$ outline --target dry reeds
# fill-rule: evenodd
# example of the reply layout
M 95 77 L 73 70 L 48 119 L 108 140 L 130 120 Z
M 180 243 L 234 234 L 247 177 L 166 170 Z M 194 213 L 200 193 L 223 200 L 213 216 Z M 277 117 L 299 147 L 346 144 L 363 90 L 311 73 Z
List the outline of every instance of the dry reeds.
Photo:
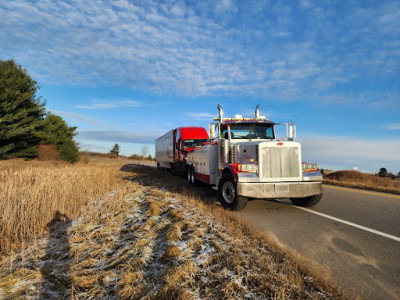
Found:
M 17 249 L 26 241 L 39 237 L 46 231 L 46 226 L 58 212 L 70 219 L 74 218 L 82 207 L 88 204 L 92 199 L 100 196 L 112 190 L 116 183 L 116 172 L 114 168 L 90 164 L 78 164 L 72 165 L 60 162 L 40 162 L 36 161 L 28 162 L 18 160 L 0 161 L 0 255 L 10 250 Z
M 358 171 L 345 170 L 343 171 L 337 171 L 324 176 L 323 183 L 329 184 L 357 188 L 389 193 L 400 194 L 400 180 L 393 179 L 389 178 L 383 178 L 376 175 L 363 173 Z
M 317 278 L 313 278 L 290 257 L 273 247 L 260 235 L 233 214 L 213 205 L 208 205 L 206 197 L 194 196 L 190 186 L 182 185 L 181 181 L 164 173 L 146 168 L 136 168 L 130 175 L 132 182 L 131 193 L 121 201 L 97 201 L 96 209 L 90 204 L 85 207 L 85 213 L 69 229 L 68 257 L 63 262 L 68 265 L 70 283 L 62 294 L 54 284 L 51 276 L 43 276 L 46 266 L 55 263 L 52 254 L 58 255 L 60 244 L 47 242 L 47 248 L 31 249 L 30 259 L 22 259 L 20 254 L 0 262 L 0 296 L 14 298 L 20 295 L 35 298 L 49 294 L 58 295 L 62 298 L 100 299 L 105 298 L 136 299 L 339 299 L 344 297 L 326 283 L 321 284 Z M 90 210 L 95 211 L 99 206 L 102 213 L 91 218 Z M 66 272 L 52 271 L 61 278 Z M 31 286 L 22 286 L 20 282 L 27 282 Z M 26 270 L 33 270 L 26 273 L 17 273 Z

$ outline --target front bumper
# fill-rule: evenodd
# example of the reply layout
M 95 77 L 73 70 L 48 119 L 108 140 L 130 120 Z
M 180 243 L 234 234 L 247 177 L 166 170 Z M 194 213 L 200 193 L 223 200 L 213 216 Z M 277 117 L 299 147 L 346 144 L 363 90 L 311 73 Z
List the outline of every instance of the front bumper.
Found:
M 302 198 L 315 195 L 322 194 L 322 182 L 294 182 L 272 183 L 240 183 L 240 181 L 237 185 L 237 192 L 239 196 L 261 199 L 268 198 Z

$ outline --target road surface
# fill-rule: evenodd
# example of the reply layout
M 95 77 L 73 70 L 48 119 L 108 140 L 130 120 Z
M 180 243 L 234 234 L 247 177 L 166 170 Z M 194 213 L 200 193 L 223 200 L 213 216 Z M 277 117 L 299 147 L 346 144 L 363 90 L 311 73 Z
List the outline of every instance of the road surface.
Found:
M 320 203 L 316 207 L 304 209 L 291 205 L 290 201 L 278 201 L 256 200 L 251 201 L 245 209 L 237 214 L 252 224 L 278 245 L 288 250 L 299 258 L 314 271 L 329 278 L 351 297 L 360 295 L 362 299 L 400 299 L 400 196 L 388 194 L 324 185 L 324 194 Z

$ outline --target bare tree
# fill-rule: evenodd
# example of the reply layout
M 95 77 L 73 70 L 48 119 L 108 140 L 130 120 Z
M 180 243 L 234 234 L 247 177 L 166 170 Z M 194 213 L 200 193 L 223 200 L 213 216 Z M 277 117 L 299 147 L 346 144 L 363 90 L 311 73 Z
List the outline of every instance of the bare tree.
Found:
M 149 151 L 149 147 L 146 145 L 144 145 L 141 150 L 141 156 L 142 160 L 146 158 L 147 156 Z

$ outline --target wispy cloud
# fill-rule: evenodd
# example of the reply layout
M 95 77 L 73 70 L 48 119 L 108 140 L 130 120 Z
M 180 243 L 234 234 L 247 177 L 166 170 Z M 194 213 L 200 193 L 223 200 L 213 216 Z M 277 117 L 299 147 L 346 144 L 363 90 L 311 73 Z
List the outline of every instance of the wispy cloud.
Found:
M 240 2 L 227 0 L 223 1 L 175 2 L 159 1 L 132 2 L 123 0 L 108 2 L 94 0 L 89 2 L 71 1 L 6 1 L 0 4 L 0 50 L 3 57 L 13 57 L 43 82 L 65 82 L 89 85 L 109 84 L 127 86 L 148 91 L 197 97 L 207 95 L 247 95 L 285 100 L 311 99 L 324 102 L 324 97 L 315 97 L 318 93 L 340 89 L 350 89 L 361 80 L 367 85 L 369 78 L 375 78 L 377 74 L 389 77 L 399 73 L 398 28 L 400 16 L 400 4 L 396 1 L 387 1 L 369 6 L 356 7 L 349 3 L 346 10 L 339 10 L 334 3 L 301 1 L 298 9 L 294 5 L 281 2 Z M 83 108 L 99 109 L 110 108 L 108 103 L 98 103 Z M 362 93 L 360 99 L 366 99 Z
M 400 131 L 400 122 L 393 122 L 391 123 L 390 123 L 380 126 L 382 129 L 387 130 Z
M 214 120 L 212 119 L 218 116 L 215 114 L 208 113 L 202 112 L 204 113 L 185 113 L 185 115 L 195 120 L 200 120 L 209 121 Z
M 240 94 L 268 97 L 284 100 L 309 98 L 314 94 L 337 86 L 352 85 L 353 81 L 377 74 L 398 74 L 400 60 L 396 32 L 400 15 L 399 5 L 396 1 L 363 8 L 354 8 L 349 4 L 348 11 L 339 15 L 332 4 L 313 4 L 309 1 L 300 1 L 301 10 L 295 10 L 292 5 L 277 3 L 262 4 L 257 1 L 251 4 L 232 1 L 204 1 L 193 3 L 178 1 L 174 3 L 150 1 L 134 3 L 121 0 L 105 4 L 99 0 L 89 2 L 45 1 L 5 1 L 0 6 L 0 50 L 4 57 L 14 57 L 42 81 L 49 82 L 64 81 L 89 85 L 116 84 L 158 92 L 164 92 L 190 96 Z M 112 108 L 109 103 L 98 103 L 83 108 L 99 109 Z M 307 25 L 301 29 L 296 21 L 301 18 Z
M 101 141 L 118 143 L 119 142 L 133 143 L 142 144 L 154 144 L 155 139 L 159 137 L 163 133 L 157 132 L 137 132 L 133 131 L 113 130 L 78 130 L 78 139 L 83 140 Z
M 51 109 L 48 110 L 53 113 L 62 117 L 70 123 L 72 124 L 73 123 L 80 122 L 84 123 L 98 127 L 110 127 L 110 125 L 105 122 L 104 121 L 93 118 L 88 117 L 84 115 L 72 112 L 67 111 L 63 111 Z
M 140 102 L 129 100 L 125 100 L 107 101 L 94 99 L 90 101 L 93 103 L 86 105 L 79 105 L 75 106 L 76 108 L 87 109 L 110 109 L 124 107 L 138 107 L 142 105 Z

